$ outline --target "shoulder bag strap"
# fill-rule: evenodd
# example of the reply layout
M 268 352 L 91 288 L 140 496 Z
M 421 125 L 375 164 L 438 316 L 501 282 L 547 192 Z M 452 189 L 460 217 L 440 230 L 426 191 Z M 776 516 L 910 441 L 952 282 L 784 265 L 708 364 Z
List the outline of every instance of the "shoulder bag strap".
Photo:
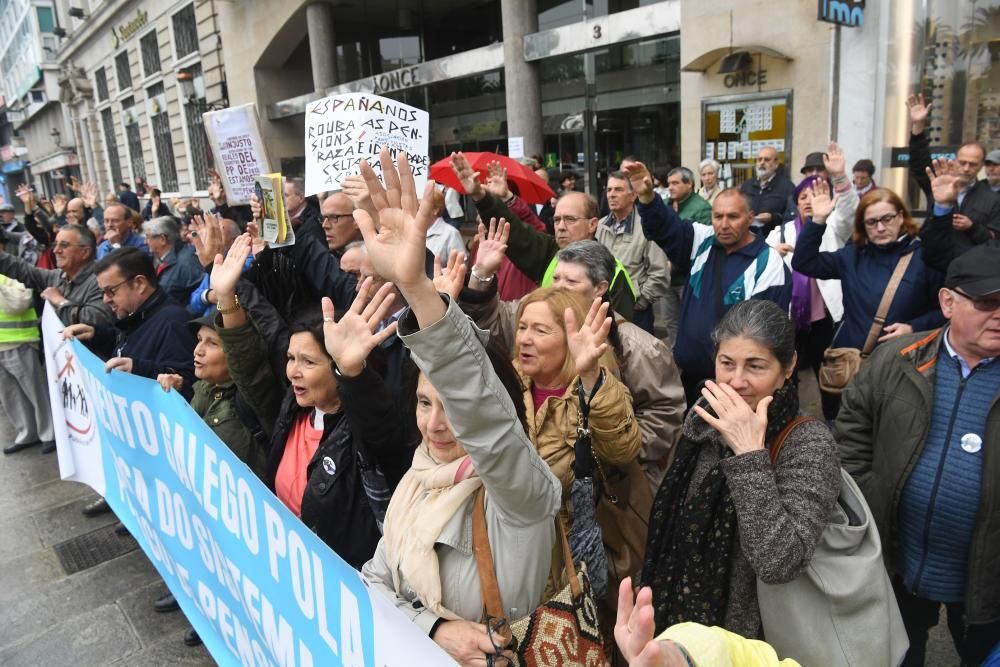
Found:
M 794 429 L 800 425 L 808 422 L 819 421 L 815 418 L 807 415 L 799 415 L 791 420 L 777 436 L 770 447 L 769 455 L 772 466 L 776 463 L 780 452 L 787 438 Z
M 482 601 L 487 615 L 493 619 L 501 620 L 506 618 L 495 570 L 491 547 L 488 539 L 487 526 L 485 516 L 485 486 L 481 486 L 475 497 L 473 508 L 473 551 L 479 573 Z
M 870 355 L 885 324 L 885 320 L 890 306 L 904 274 L 914 253 L 910 252 L 905 255 L 898 261 L 880 302 L 872 325 L 861 353 L 862 359 Z

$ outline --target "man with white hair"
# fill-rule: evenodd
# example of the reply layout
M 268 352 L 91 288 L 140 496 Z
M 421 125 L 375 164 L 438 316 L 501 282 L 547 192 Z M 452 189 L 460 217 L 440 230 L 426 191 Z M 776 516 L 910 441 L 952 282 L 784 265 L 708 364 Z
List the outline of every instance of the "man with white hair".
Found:
M 204 272 L 193 247 L 184 245 L 180 242 L 180 226 L 173 217 L 163 216 L 146 221 L 143 226 L 146 243 L 153 258 L 159 286 L 173 299 L 183 304 L 187 304 L 193 291 L 197 288 L 203 278 Z

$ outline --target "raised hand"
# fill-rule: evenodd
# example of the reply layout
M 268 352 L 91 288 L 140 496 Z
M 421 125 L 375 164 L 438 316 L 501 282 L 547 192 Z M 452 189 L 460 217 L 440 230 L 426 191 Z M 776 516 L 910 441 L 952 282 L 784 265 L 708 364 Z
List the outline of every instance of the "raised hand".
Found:
M 484 280 L 488 281 L 501 267 L 506 254 L 510 231 L 510 224 L 502 217 L 498 223 L 496 218 L 491 218 L 488 229 L 481 221 L 479 225 L 479 241 L 476 254 L 476 261 L 474 267 L 475 275 Z
M 208 193 L 211 200 L 218 206 L 220 206 L 226 203 L 225 189 L 220 176 L 215 169 L 209 169 L 208 173 L 210 178 L 208 189 Z
M 589 392 L 600 376 L 600 360 L 609 348 L 607 341 L 612 321 L 608 314 L 610 304 L 598 297 L 594 299 L 582 325 L 578 325 L 574 311 L 568 307 L 565 311 L 564 315 L 568 348 L 576 366 L 576 371 L 583 383 L 585 390 Z
M 447 294 L 454 300 L 458 299 L 464 284 L 467 268 L 465 262 L 465 255 L 457 250 L 451 250 L 447 265 L 442 269 L 440 257 L 435 255 L 434 264 L 434 276 L 433 281 L 435 288 L 438 292 Z
M 630 182 L 640 201 L 645 204 L 651 203 L 655 198 L 656 195 L 653 189 L 653 185 L 652 178 L 646 166 L 641 162 L 632 162 L 624 165 L 625 172 Z
M 251 240 L 248 234 L 243 234 L 235 240 L 225 258 L 220 254 L 216 254 L 210 277 L 210 286 L 216 293 L 220 304 L 231 302 L 236 292 L 236 287 L 242 274 L 245 263 L 250 251 Z
M 918 95 L 909 95 L 906 101 L 911 122 L 911 130 L 913 134 L 920 134 L 925 128 L 932 107 L 932 103 L 926 102 L 922 92 Z
M 836 142 L 830 142 L 827 147 L 827 151 L 824 155 L 823 159 L 826 170 L 831 179 L 835 179 L 846 175 L 846 159 L 842 149 Z
M 832 213 L 840 196 L 831 197 L 830 189 L 828 184 L 825 180 L 821 179 L 814 183 L 810 189 L 811 210 L 813 221 L 819 224 L 824 224 L 829 215 Z
M 392 165 L 388 150 L 383 148 L 380 156 L 383 177 L 388 187 L 383 187 L 374 171 L 364 160 L 361 164 L 361 171 L 380 219 L 380 227 L 376 231 L 373 218 L 365 211 L 355 211 L 355 217 L 362 233 L 375 273 L 402 289 L 428 282 L 425 270 L 426 233 L 433 222 L 430 182 L 418 210 L 414 181 L 406 156 L 401 153 L 398 159 L 398 169 Z
M 652 603 L 652 590 L 648 587 L 641 588 L 637 595 L 633 596 L 631 577 L 627 577 L 620 585 L 616 623 L 614 627 L 614 634 L 617 645 L 630 667 L 686 667 L 690 664 L 676 644 L 668 640 L 658 641 L 654 640 L 655 632 L 654 609 Z
M 96 183 L 89 182 L 82 185 L 81 196 L 86 207 L 93 210 L 97 205 L 98 193 L 98 189 Z
M 71 176 L 68 181 L 67 185 L 71 192 L 76 193 L 81 193 L 81 183 L 76 176 Z
M 707 381 L 701 392 L 718 417 L 713 416 L 701 406 L 696 404 L 693 409 L 704 421 L 720 433 L 729 447 L 737 455 L 764 449 L 767 423 L 767 409 L 774 397 L 770 396 L 760 399 L 755 411 L 730 385 L 724 383 L 718 384 L 713 381 Z
M 246 229 L 251 239 L 251 254 L 255 257 L 268 248 L 268 243 L 260 235 L 259 226 L 257 222 L 252 220 L 247 223 Z
M 58 217 L 64 216 L 68 203 L 68 199 L 64 197 L 55 197 L 52 202 L 54 214 Z
M 446 309 L 432 282 L 425 274 L 426 233 L 435 220 L 431 195 L 434 187 L 434 181 L 428 181 L 423 198 L 418 202 L 414 180 L 406 155 L 402 152 L 397 159 L 398 168 L 391 163 L 388 150 L 383 148 L 380 155 L 385 188 L 367 162 L 361 161 L 361 172 L 379 216 L 380 226 L 376 229 L 375 221 L 367 211 L 355 209 L 354 216 L 363 237 L 374 272 L 396 285 L 410 306 L 420 327 L 426 327 L 444 316 Z
M 488 173 L 485 186 L 486 190 L 504 202 L 511 197 L 511 192 L 508 185 L 507 170 L 497 161 L 493 161 L 488 164 Z
M 202 266 L 207 266 L 213 263 L 215 256 L 224 252 L 224 243 L 221 219 L 211 213 L 205 213 L 194 217 L 192 224 L 195 233 L 191 234 L 191 240 L 196 250 L 197 255 Z
M 16 195 L 22 202 L 27 213 L 29 213 L 33 211 L 36 205 L 36 201 L 33 193 L 27 184 L 22 184 L 17 188 Z
M 356 209 L 361 209 L 366 211 L 372 217 L 377 227 L 379 226 L 378 217 L 378 212 L 374 205 L 366 183 L 363 177 L 359 175 L 350 175 L 341 181 L 342 192 L 348 196 L 352 201 Z
M 458 152 L 451 155 L 451 167 L 461 183 L 464 189 L 466 194 L 472 196 L 475 201 L 479 201 L 485 196 L 486 192 L 480 182 L 478 173 L 472 167 L 462 152 Z
M 336 322 L 334 315 L 334 307 L 332 301 L 326 297 L 322 298 L 324 342 L 326 349 L 342 374 L 349 377 L 357 376 L 363 371 L 365 362 L 371 351 L 396 332 L 396 322 L 377 332 L 380 323 L 390 314 L 394 298 L 392 283 L 384 283 L 369 301 L 374 281 L 370 276 L 363 281 L 349 310 Z
M 938 158 L 933 161 L 931 166 L 926 168 L 926 173 L 930 181 L 934 203 L 944 206 L 953 206 L 965 185 L 965 179 L 956 161 L 943 158 Z

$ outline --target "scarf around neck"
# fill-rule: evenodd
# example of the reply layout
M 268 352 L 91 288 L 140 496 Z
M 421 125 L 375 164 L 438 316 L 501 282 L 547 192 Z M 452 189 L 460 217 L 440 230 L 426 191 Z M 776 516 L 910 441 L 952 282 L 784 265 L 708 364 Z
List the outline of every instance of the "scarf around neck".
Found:
M 436 615 L 449 620 L 457 620 L 461 618 L 443 605 L 440 567 L 435 545 L 444 527 L 482 485 L 481 479 L 475 473 L 465 478 L 469 463 L 468 454 L 447 464 L 439 464 L 431 458 L 426 444 L 421 444 L 416 450 L 410 470 L 404 475 L 390 501 L 386 514 L 384 535 L 388 563 L 392 571 L 394 587 L 398 594 L 403 582 L 414 592 L 426 608 Z
M 695 489 L 690 489 L 702 447 L 720 446 L 720 437 L 691 410 L 685 423 L 684 433 L 673 462 L 657 493 L 650 517 L 646 556 L 641 576 L 642 586 L 652 586 L 655 625 L 657 633 L 677 623 L 690 621 L 710 626 L 725 626 L 733 557 L 739 545 L 739 528 L 736 512 L 725 477 L 717 461 Z M 776 437 L 799 412 L 798 390 L 790 380 L 776 392 L 769 408 L 765 441 L 769 448 Z M 719 461 L 733 455 L 732 451 L 722 443 L 725 449 Z M 705 439 L 689 437 L 693 430 L 706 435 Z M 712 412 L 703 398 L 699 400 L 701 406 Z

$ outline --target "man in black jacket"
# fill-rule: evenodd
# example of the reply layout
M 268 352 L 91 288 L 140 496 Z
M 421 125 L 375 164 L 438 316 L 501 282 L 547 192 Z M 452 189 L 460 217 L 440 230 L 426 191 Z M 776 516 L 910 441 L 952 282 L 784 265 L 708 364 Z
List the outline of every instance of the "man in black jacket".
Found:
M 952 219 L 954 243 L 959 254 L 975 245 L 1000 236 L 1000 194 L 993 191 L 987 179 L 977 180 L 986 158 L 986 152 L 983 146 L 977 142 L 969 142 L 958 148 L 956 161 L 964 182 Z M 911 122 L 911 132 L 909 141 L 910 155 L 909 165 L 910 173 L 927 198 L 929 209 L 934 200 L 927 168 L 932 167 L 929 140 L 925 130 L 931 107 L 922 94 L 910 96 L 907 100 Z
M 750 201 L 751 209 L 754 213 L 752 229 L 756 234 L 766 237 L 775 226 L 783 221 L 788 203 L 794 192 L 794 185 L 785 174 L 783 165 L 779 163 L 777 151 L 771 147 L 766 147 L 759 150 L 756 160 L 756 171 L 757 177 L 743 182 L 740 188 Z
M 193 352 L 196 342 L 187 325 L 190 315 L 184 306 L 172 300 L 159 286 L 155 269 L 149 256 L 140 249 L 128 247 L 113 251 L 95 264 L 94 272 L 105 303 L 109 304 L 117 318 L 114 323 L 95 326 L 84 324 L 73 325 L 64 329 L 64 336 L 113 344 L 113 352 L 105 367 L 107 371 L 118 370 L 154 379 L 161 373 L 176 373 L 186 379 L 181 393 L 189 397 L 194 380 Z

